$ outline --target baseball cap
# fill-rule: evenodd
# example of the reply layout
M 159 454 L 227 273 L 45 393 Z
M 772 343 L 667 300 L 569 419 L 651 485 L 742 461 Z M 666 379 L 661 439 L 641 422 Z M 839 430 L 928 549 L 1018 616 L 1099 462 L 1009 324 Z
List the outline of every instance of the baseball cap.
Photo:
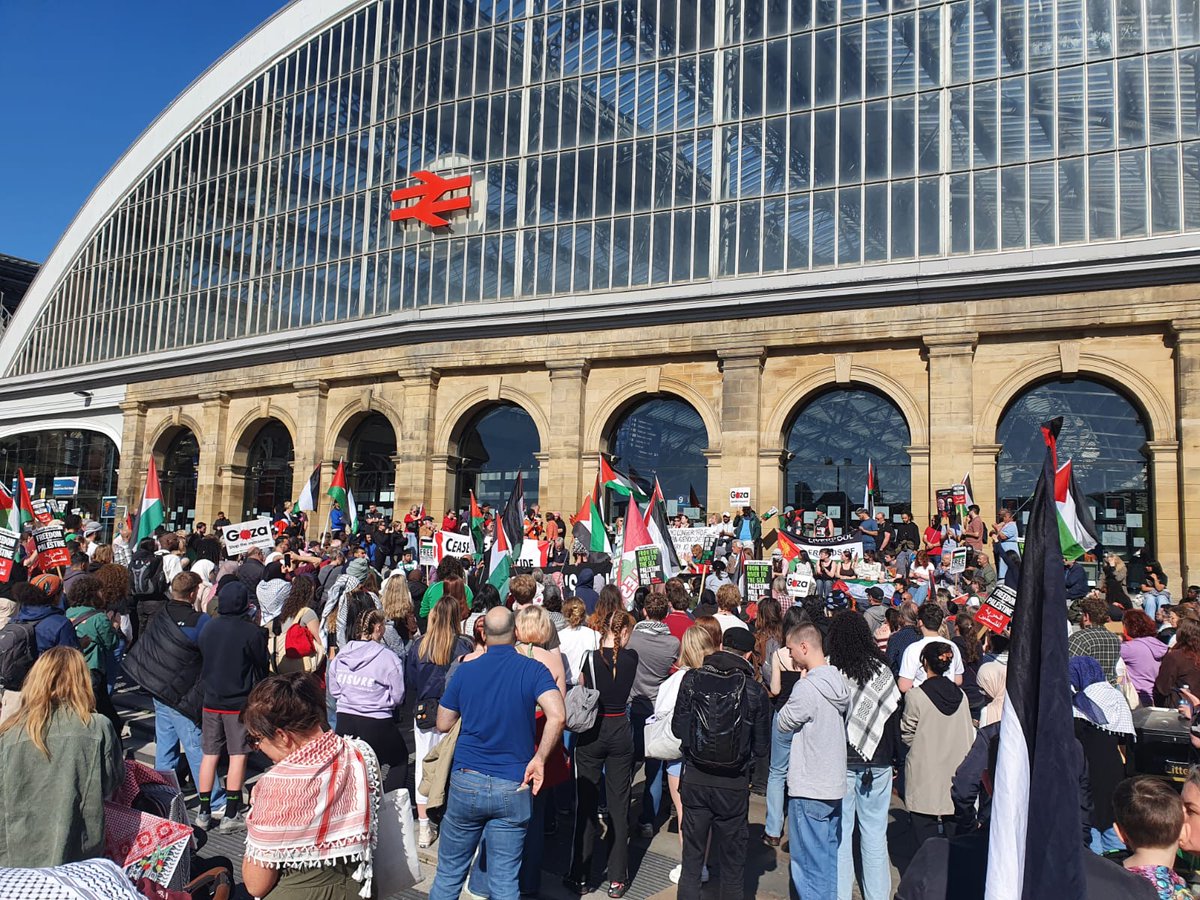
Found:
M 82 531 L 85 535 L 97 533 L 102 530 L 102 526 L 100 523 L 93 521 L 89 521 L 84 524 Z
M 724 635 L 722 641 L 723 648 L 739 653 L 744 653 L 752 651 L 755 643 L 754 638 L 748 629 L 735 626 L 727 630 Z
M 59 576 L 51 574 L 40 574 L 31 579 L 30 584 L 39 590 L 49 597 L 56 597 L 62 589 L 62 581 Z

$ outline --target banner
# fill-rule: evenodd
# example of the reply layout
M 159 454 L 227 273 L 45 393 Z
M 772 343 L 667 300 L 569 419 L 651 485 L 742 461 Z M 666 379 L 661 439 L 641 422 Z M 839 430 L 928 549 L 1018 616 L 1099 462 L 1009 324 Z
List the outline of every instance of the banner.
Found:
M 39 498 L 31 500 L 33 514 L 36 521 L 45 524 L 52 522 L 57 508 L 54 502 L 46 499 Z
M 422 538 L 419 543 L 418 562 L 420 566 L 433 568 L 438 565 L 436 544 L 433 538 Z
M 69 477 L 55 476 L 52 482 L 52 494 L 56 497 L 75 497 L 78 493 L 80 478 L 75 476 Z
M 745 563 L 746 602 L 758 602 L 770 595 L 770 585 L 774 576 L 771 561 L 752 560 Z
M 44 571 L 57 567 L 68 567 L 70 563 L 70 553 L 66 547 L 62 525 L 58 522 L 52 522 L 33 529 L 33 535 L 38 556 L 37 562 L 39 567 Z
M 255 548 L 271 551 L 274 547 L 275 542 L 270 521 L 264 518 L 234 524 L 220 528 L 220 535 L 224 543 L 226 553 L 232 558 Z
M 636 548 L 636 561 L 639 584 L 643 586 L 662 583 L 665 579 L 661 548 L 655 545 L 649 545 Z
M 998 584 L 987 599 L 983 602 L 975 617 L 976 622 L 985 626 L 997 634 L 1001 634 L 1010 624 L 1014 609 L 1017 594 L 1013 588 L 1003 584 Z
M 687 561 L 691 559 L 693 545 L 700 545 L 702 549 L 702 555 L 711 558 L 711 553 L 716 541 L 716 529 L 708 527 L 693 527 L 691 528 L 669 528 L 670 538 L 681 563 L 686 567 Z
M 0 582 L 6 582 L 10 579 L 18 545 L 19 535 L 7 529 L 0 528 Z
M 862 539 L 851 535 L 843 535 L 825 538 L 813 537 L 801 537 L 788 530 L 787 535 L 799 549 L 806 550 L 811 559 L 815 563 L 822 549 L 828 549 L 835 558 L 848 549 L 854 558 L 861 559 L 863 555 Z
M 547 563 L 550 542 L 527 538 L 522 542 L 520 554 L 515 562 L 535 568 L 544 568 Z
M 474 544 L 471 536 L 449 531 L 441 530 L 434 535 L 434 541 L 436 564 L 440 564 L 441 560 L 447 556 L 458 558 L 474 556 Z
M 729 497 L 731 508 L 735 509 L 749 505 L 751 496 L 751 487 L 736 487 L 731 489 Z
M 965 571 L 967 563 L 968 547 L 956 547 L 952 553 L 951 565 L 948 570 L 950 574 L 960 574 Z

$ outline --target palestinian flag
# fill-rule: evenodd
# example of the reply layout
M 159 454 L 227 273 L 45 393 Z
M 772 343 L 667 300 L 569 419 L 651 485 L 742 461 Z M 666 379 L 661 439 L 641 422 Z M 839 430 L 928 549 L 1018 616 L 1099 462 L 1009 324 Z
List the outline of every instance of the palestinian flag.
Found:
M 533 538 L 524 538 L 518 558 L 522 564 L 531 565 L 536 568 L 545 568 L 548 562 L 550 542 L 538 540 Z
M 484 543 L 483 525 L 485 517 L 475 498 L 473 491 L 469 491 L 470 506 L 469 515 L 470 522 L 469 529 L 477 555 L 482 554 Z
M 506 548 L 511 552 L 515 548 L 519 548 L 524 540 L 525 532 L 525 507 L 523 493 L 523 480 L 522 473 L 518 472 L 517 477 L 497 525 L 497 540 L 500 530 L 504 532 Z
M 1099 542 L 1097 529 L 1084 497 L 1073 476 L 1072 462 L 1069 458 L 1055 473 L 1054 496 L 1057 512 L 1059 538 L 1064 558 L 1075 560 L 1094 549 Z
M 875 503 L 876 485 L 875 472 L 872 461 L 869 458 L 868 463 L 864 499 L 862 508 L 866 510 L 871 518 L 874 518 L 875 512 Z
M 681 565 L 672 540 L 667 522 L 665 502 L 658 479 L 656 477 L 653 492 L 645 517 L 645 525 L 655 545 L 659 547 L 662 553 L 664 576 L 670 579 L 680 572 Z
M 156 529 L 164 524 L 165 518 L 164 507 L 154 459 L 151 455 L 137 523 L 137 530 L 135 543 L 154 535 Z
M 0 483 L 0 527 L 19 533 L 20 529 L 15 503 L 12 495 L 4 485 Z
M 575 543 L 586 552 L 600 552 L 611 555 L 611 545 L 598 507 L 590 494 L 585 497 L 583 505 L 575 519 L 572 532 Z
M 630 477 L 623 475 L 609 464 L 604 454 L 600 454 L 600 477 L 604 487 L 623 497 L 633 497 L 637 500 L 644 501 L 649 500 L 647 496 Z
M 964 491 L 962 495 L 961 502 L 956 503 L 956 513 L 959 523 L 966 523 L 969 516 L 969 507 L 974 504 L 972 486 L 969 472 L 963 476 L 962 483 L 964 487 Z
M 321 464 L 318 463 L 304 487 L 293 509 L 293 515 L 302 511 L 310 512 L 315 511 L 319 487 Z
M 1062 419 L 1041 426 L 1047 449 L 1030 510 L 1020 582 L 1013 604 L 1009 658 L 992 799 L 986 886 L 987 900 L 1036 900 L 1040 898 L 1081 898 L 1087 896 L 1078 785 L 1084 762 L 1072 725 L 1072 692 L 1069 679 L 1067 630 L 1063 627 L 1064 583 L 1059 537 L 1061 520 L 1054 497 L 1057 480 L 1055 446 Z
M 689 484 L 689 507 L 701 510 L 702 506 L 693 485 Z
M 630 497 L 627 513 L 624 519 L 622 538 L 622 547 L 619 568 L 618 586 L 627 609 L 632 607 L 633 599 L 639 584 L 636 549 L 654 544 L 650 534 L 646 527 L 643 514 L 637 505 L 636 498 Z
M 498 590 L 502 603 L 506 603 L 509 592 L 509 578 L 511 570 L 511 559 L 508 545 L 504 530 L 498 520 L 495 532 L 495 537 L 490 549 L 487 582 Z
M 777 539 L 776 548 L 780 550 L 785 561 L 789 562 L 799 554 L 801 548 L 781 529 L 776 532 Z
M 357 513 L 351 492 L 348 486 L 345 475 L 344 460 L 338 462 L 339 464 L 329 488 L 326 493 L 334 502 L 338 503 L 346 518 L 349 533 L 357 532 Z
M 15 526 L 12 530 L 20 532 L 25 524 L 33 524 L 36 520 L 26 478 L 23 473 L 23 469 L 18 469 L 16 504 L 16 515 L 12 520 Z

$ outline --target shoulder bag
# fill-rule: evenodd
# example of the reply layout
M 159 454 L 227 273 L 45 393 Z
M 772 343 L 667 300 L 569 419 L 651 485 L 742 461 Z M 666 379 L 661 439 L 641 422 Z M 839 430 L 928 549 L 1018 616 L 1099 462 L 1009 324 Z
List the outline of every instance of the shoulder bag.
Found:
M 596 723 L 600 695 L 597 689 L 584 685 L 582 680 L 570 688 L 566 696 L 566 729 L 573 733 L 581 733 L 589 731 Z M 595 653 L 589 652 L 587 662 L 588 670 L 591 676 L 590 680 L 593 686 L 595 682 L 593 658 Z

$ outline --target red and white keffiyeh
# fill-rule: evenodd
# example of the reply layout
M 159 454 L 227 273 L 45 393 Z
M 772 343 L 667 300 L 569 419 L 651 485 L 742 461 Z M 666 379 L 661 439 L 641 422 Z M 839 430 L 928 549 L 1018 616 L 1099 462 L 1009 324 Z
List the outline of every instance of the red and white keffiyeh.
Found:
M 373 751 L 362 741 L 340 736 L 330 731 L 304 745 L 265 773 L 255 785 L 252 809 L 247 819 L 246 857 L 267 868 L 311 868 L 343 862 L 360 862 L 354 878 L 363 884 L 362 897 L 370 894 L 373 851 L 376 843 L 382 787 L 378 762 Z

